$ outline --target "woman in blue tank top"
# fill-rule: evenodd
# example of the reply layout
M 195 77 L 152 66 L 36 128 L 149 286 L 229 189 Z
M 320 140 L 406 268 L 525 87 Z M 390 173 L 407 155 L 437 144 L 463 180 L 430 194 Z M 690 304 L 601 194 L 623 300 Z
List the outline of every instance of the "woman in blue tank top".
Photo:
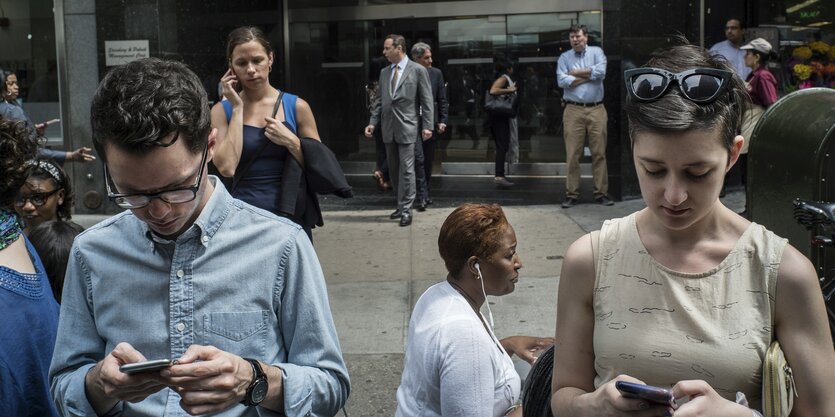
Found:
M 264 33 L 256 27 L 240 27 L 228 34 L 227 53 L 229 69 L 221 79 L 224 100 L 214 106 L 211 114 L 213 127 L 218 129 L 218 141 L 213 161 L 221 175 L 234 178 L 230 192 L 233 196 L 255 206 L 292 219 L 298 223 L 298 219 L 279 210 L 282 174 L 287 157 L 293 157 L 303 168 L 304 164 L 300 138 L 320 139 L 312 111 L 308 103 L 294 95 L 278 91 L 269 84 L 269 77 L 274 61 L 273 51 Z M 310 225 L 301 224 L 310 237 Z

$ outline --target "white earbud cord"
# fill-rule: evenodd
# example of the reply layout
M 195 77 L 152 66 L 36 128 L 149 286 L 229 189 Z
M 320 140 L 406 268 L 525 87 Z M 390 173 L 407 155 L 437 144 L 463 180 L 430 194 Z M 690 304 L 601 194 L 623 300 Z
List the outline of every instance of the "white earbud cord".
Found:
M 479 280 L 481 284 L 482 291 L 484 298 L 484 303 L 487 307 L 490 324 L 491 330 L 495 329 L 494 328 L 494 322 L 492 313 L 486 293 L 484 286 L 484 281 L 479 267 L 476 267 L 479 274 Z

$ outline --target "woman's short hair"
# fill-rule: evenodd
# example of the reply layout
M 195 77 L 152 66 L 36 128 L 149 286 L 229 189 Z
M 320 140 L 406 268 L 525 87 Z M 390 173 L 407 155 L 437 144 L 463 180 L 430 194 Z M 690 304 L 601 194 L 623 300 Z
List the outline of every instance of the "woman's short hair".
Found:
M 48 180 L 54 183 L 56 188 L 64 190 L 63 202 L 57 208 L 56 213 L 59 220 L 67 220 L 71 219 L 74 196 L 70 180 L 65 172 L 60 165 L 51 160 L 42 159 L 38 160 L 32 160 L 27 162 L 29 169 L 27 179 L 33 178 L 46 181 Z
M 499 77 L 500 76 L 508 72 L 512 67 L 513 69 L 513 64 L 510 60 L 505 58 L 495 60 L 494 67 L 495 70 Z
M 238 46 L 249 42 L 254 41 L 260 44 L 268 55 L 272 54 L 273 50 L 269 41 L 264 33 L 260 28 L 253 26 L 245 26 L 237 28 L 230 32 L 227 38 L 227 59 L 231 61 L 234 49 Z
M 25 183 L 29 169 L 27 162 L 36 156 L 38 145 L 38 140 L 32 129 L 28 128 L 25 121 L 0 118 L 0 207 L 11 207 L 14 199 L 17 195 L 21 186 Z
M 50 282 L 55 299 L 60 303 L 65 273 L 73 241 L 76 236 L 84 230 L 81 226 L 71 221 L 49 221 L 40 224 L 31 230 L 28 237 L 38 254 Z
M 715 101 L 707 104 L 694 103 L 682 95 L 677 85 L 672 86 L 660 99 L 649 102 L 638 102 L 628 95 L 624 109 L 629 121 L 629 134 L 633 144 L 637 134 L 644 131 L 663 133 L 718 129 L 721 139 L 728 150 L 732 147 L 734 137 L 739 134 L 742 122 L 742 116 L 749 105 L 750 100 L 743 82 L 725 60 L 712 55 L 704 48 L 688 44 L 685 39 L 680 39 L 684 44 L 675 46 L 658 51 L 644 66 L 658 68 L 677 73 L 695 68 L 712 68 L 730 71 L 734 73 L 726 88 Z
M 454 276 L 464 267 L 469 257 L 486 258 L 499 250 L 501 236 L 509 225 L 501 207 L 496 204 L 476 204 L 468 203 L 460 206 L 451 213 L 444 222 L 441 228 L 438 240 L 439 253 L 444 262 L 449 273 Z

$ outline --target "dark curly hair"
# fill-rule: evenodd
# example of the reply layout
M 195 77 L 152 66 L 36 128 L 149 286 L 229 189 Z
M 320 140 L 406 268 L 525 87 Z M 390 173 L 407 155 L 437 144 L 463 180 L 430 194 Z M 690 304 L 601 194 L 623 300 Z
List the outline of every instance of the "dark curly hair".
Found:
M 38 139 L 32 130 L 28 128 L 25 121 L 0 118 L 0 208 L 10 208 L 20 188 L 24 183 L 27 177 L 28 169 L 26 162 L 36 156 L 38 147 Z
M 706 104 L 695 103 L 684 97 L 676 86 L 671 87 L 668 92 L 659 99 L 651 102 L 643 103 L 635 101 L 628 94 L 624 109 L 629 121 L 629 134 L 633 144 L 637 133 L 644 131 L 662 133 L 718 129 L 725 147 L 730 151 L 735 136 L 739 134 L 742 122 L 742 116 L 749 105 L 750 100 L 743 82 L 735 72 L 723 58 L 713 56 L 705 48 L 688 44 L 686 39 L 680 37 L 678 41 L 683 44 L 658 51 L 644 66 L 663 69 L 675 73 L 695 68 L 710 68 L 726 70 L 734 73 L 727 87 L 714 102 Z
M 448 271 L 453 277 L 461 271 L 470 256 L 486 258 L 495 253 L 500 247 L 500 238 L 509 225 L 503 211 L 498 204 L 477 204 L 467 203 L 456 208 L 447 218 L 441 228 L 438 240 L 439 253 L 445 264 Z
M 91 121 L 94 145 L 99 155 L 106 161 L 105 145 L 109 143 L 128 153 L 142 155 L 147 153 L 159 146 L 167 146 L 174 142 L 162 143 L 163 139 L 176 131 L 192 153 L 197 154 L 205 148 L 210 130 L 210 114 L 207 95 L 199 78 L 183 63 L 146 57 L 112 69 L 100 83 L 94 95 L 91 107 Z
M 36 179 L 46 181 L 50 181 L 55 185 L 56 189 L 64 189 L 63 203 L 57 206 L 56 214 L 59 220 L 67 220 L 71 219 L 74 196 L 71 183 L 66 173 L 60 165 L 51 160 L 42 159 L 29 164 L 28 179 Z M 48 164 L 58 175 L 57 180 L 51 172 L 42 165 Z

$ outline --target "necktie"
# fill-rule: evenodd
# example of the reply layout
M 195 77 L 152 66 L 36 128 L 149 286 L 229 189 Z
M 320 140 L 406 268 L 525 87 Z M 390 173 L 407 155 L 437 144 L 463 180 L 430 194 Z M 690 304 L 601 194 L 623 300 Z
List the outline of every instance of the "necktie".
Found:
M 391 79 L 391 81 L 390 92 L 392 96 L 394 95 L 394 91 L 397 84 L 398 73 L 399 67 L 398 65 L 394 65 L 394 73 Z

